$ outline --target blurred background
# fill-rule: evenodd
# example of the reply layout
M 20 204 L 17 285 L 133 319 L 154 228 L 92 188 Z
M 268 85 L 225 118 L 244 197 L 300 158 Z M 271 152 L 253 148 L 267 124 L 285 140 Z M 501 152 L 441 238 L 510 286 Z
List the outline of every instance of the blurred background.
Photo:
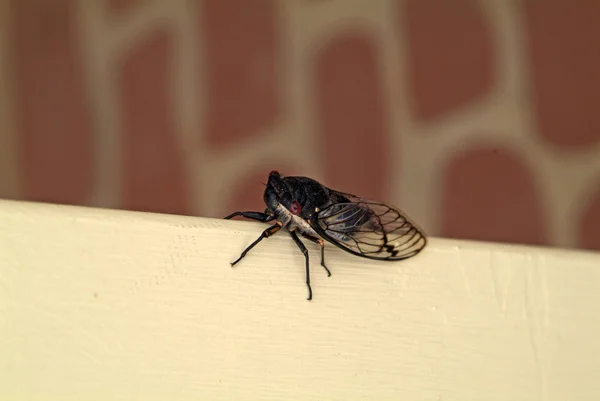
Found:
M 264 210 L 262 194 L 268 171 L 276 169 L 285 175 L 307 175 L 332 188 L 398 205 L 431 235 L 600 250 L 600 117 L 594 115 L 600 107 L 600 1 L 590 0 L 205 0 L 0 0 L 0 197 L 4 198 L 211 217 L 220 217 L 237 210 Z

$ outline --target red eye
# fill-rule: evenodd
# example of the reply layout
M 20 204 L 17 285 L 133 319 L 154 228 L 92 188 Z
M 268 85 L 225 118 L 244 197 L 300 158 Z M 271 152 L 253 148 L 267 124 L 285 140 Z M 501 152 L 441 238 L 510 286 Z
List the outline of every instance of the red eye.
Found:
M 273 170 L 268 174 L 271 175 L 275 175 L 279 176 L 280 174 L 277 170 Z
M 292 201 L 290 205 L 290 206 L 289 210 L 292 214 L 297 215 L 301 212 L 301 205 L 296 201 Z

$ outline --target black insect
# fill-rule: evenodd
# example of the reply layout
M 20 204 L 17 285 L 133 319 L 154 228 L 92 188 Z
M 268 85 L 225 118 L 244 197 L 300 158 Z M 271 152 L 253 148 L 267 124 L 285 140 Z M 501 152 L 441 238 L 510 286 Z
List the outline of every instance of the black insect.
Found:
M 275 220 L 275 224 L 264 230 L 260 237 L 247 247 L 231 265 L 235 265 L 255 246 L 262 240 L 274 234 L 283 227 L 287 228 L 292 238 L 305 256 L 306 268 L 306 282 L 309 294 L 307 300 L 312 300 L 312 290 L 310 285 L 309 256 L 307 249 L 297 235 L 298 231 L 304 238 L 321 245 L 321 263 L 329 277 L 331 274 L 324 261 L 324 239 L 344 250 L 355 255 L 372 259 L 396 261 L 406 259 L 416 255 L 424 248 L 427 242 L 425 234 L 400 211 L 383 203 L 336 191 L 326 187 L 314 180 L 306 177 L 284 177 L 276 171 L 270 172 L 264 195 L 264 200 L 267 206 L 264 213 L 252 211 L 236 212 L 224 217 L 228 219 L 238 216 L 263 222 L 269 222 Z

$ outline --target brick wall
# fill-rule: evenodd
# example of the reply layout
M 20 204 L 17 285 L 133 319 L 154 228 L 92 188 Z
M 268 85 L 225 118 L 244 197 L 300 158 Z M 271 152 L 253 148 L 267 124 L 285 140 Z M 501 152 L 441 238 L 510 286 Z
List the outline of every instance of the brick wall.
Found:
M 402 207 L 432 235 L 600 249 L 600 117 L 593 117 L 600 104 L 600 52 L 595 51 L 600 35 L 600 1 L 531 0 L 218 0 L 190 1 L 94 0 L 0 0 L 0 197 L 218 217 L 239 209 L 262 209 L 262 183 L 270 170 L 311 176 L 334 188 L 384 200 Z

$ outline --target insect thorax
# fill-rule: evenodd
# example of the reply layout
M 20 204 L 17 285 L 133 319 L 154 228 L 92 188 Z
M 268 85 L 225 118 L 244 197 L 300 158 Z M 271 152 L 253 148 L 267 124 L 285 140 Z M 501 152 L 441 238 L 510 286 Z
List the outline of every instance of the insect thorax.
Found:
M 277 220 L 285 227 L 291 231 L 297 229 L 302 232 L 313 236 L 318 237 L 318 234 L 312 229 L 307 221 L 302 218 L 298 216 L 293 214 L 282 205 L 278 204 L 274 212 Z

